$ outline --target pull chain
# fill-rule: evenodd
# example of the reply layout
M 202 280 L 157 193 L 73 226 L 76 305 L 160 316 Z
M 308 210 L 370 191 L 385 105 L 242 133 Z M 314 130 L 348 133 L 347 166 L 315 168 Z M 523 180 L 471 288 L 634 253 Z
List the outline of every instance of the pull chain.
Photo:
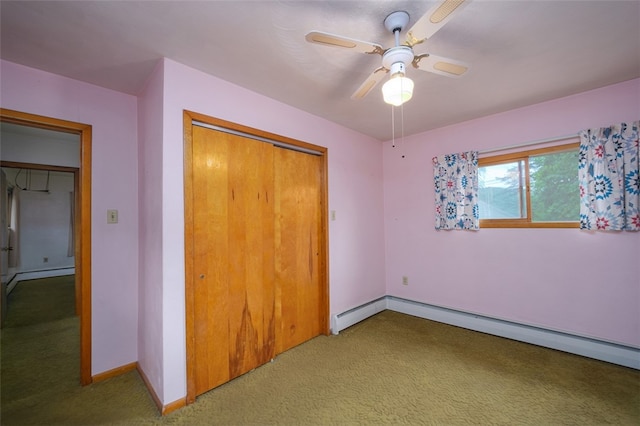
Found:
M 392 104 L 391 108 L 392 128 L 392 147 L 395 148 L 395 126 L 394 107 Z
M 391 113 L 392 123 L 392 147 L 394 148 L 396 147 L 395 140 L 395 113 L 394 115 L 395 108 L 393 105 L 391 108 L 392 115 Z M 404 104 L 403 104 L 399 107 L 401 108 L 400 113 L 401 111 L 401 137 L 400 141 L 404 142 Z M 404 154 L 402 154 L 402 158 L 406 158 Z
M 392 133 L 392 147 L 394 148 L 396 147 L 395 140 L 395 106 L 392 105 L 391 108 Z M 400 109 L 401 117 L 401 141 L 404 141 L 404 102 L 400 105 L 401 111 Z M 404 154 L 402 154 L 402 158 L 406 158 Z M 401 88 L 402 90 L 402 85 Z
M 401 140 L 403 143 L 403 148 L 404 146 L 404 104 L 405 103 L 401 104 Z M 405 158 L 405 156 L 403 153 L 400 157 Z M 402 147 L 401 149 L 401 153 L 403 151 Z

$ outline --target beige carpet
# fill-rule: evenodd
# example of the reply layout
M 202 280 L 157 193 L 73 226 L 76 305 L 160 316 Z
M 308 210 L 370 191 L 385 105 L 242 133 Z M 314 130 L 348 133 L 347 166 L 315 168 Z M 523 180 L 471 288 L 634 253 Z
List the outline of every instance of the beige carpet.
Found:
M 61 425 L 117 424 L 122 425 L 355 425 L 359 424 L 510 425 L 640 425 L 640 371 L 441 324 L 389 311 L 385 311 L 335 336 L 322 336 L 282 354 L 274 361 L 199 397 L 196 403 L 161 418 L 136 371 L 83 388 L 78 385 L 77 321 L 73 318 L 2 330 L 2 425 L 56 424 Z M 18 345 L 20 349 L 4 349 Z

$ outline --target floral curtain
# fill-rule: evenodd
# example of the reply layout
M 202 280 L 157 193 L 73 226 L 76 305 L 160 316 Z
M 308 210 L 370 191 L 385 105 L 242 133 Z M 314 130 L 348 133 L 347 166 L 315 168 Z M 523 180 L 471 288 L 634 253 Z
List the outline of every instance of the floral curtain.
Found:
M 435 229 L 456 229 L 479 230 L 478 191 L 478 151 L 470 151 L 461 153 L 445 155 L 433 158 L 435 190 Z
M 580 132 L 580 160 L 578 173 L 580 189 L 580 228 L 588 230 L 621 231 L 619 230 L 640 231 L 640 211 L 639 134 L 640 120 L 628 123 L 620 123 L 609 127 L 588 129 Z

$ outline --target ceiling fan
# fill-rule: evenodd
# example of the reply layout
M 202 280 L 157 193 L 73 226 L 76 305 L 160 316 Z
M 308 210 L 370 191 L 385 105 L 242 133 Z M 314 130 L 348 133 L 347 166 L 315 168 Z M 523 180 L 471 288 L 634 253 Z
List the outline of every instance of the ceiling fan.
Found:
M 366 54 L 378 54 L 382 56 L 382 66 L 374 70 L 353 94 L 350 98 L 356 100 L 365 97 L 383 78 L 388 73 L 392 74 L 383 87 L 384 101 L 397 106 L 411 99 L 414 82 L 405 77 L 406 69 L 410 64 L 417 69 L 450 77 L 458 77 L 466 73 L 469 67 L 463 62 L 427 53 L 415 54 L 413 50 L 414 46 L 419 45 L 432 36 L 472 0 L 444 0 L 427 11 L 407 32 L 406 41 L 401 46 L 400 41 L 400 34 L 406 27 L 410 19 L 409 14 L 405 11 L 396 11 L 388 15 L 384 20 L 384 27 L 395 35 L 395 46 L 385 49 L 380 44 L 363 41 L 319 31 L 310 31 L 304 38 L 309 42 L 329 46 L 351 49 Z

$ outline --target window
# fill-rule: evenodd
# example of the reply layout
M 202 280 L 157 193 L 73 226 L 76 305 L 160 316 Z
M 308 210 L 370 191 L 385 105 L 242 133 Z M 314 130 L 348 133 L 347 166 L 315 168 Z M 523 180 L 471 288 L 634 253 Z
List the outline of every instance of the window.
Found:
M 579 228 L 580 205 L 578 170 L 579 142 L 563 145 L 496 156 L 478 158 L 479 186 L 478 190 L 480 223 L 481 228 L 501 227 L 508 228 L 522 227 L 533 228 Z

